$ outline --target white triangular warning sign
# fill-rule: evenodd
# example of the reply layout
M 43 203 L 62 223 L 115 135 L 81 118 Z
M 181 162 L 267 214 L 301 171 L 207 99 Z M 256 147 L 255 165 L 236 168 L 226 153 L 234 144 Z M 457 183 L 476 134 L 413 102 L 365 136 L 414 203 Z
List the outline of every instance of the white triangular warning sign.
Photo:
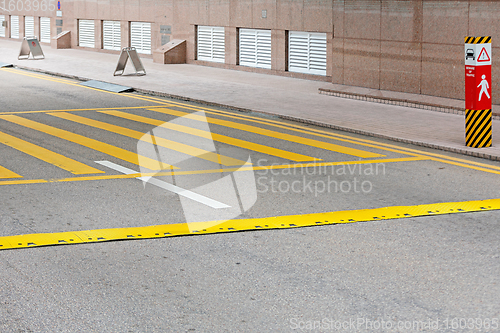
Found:
M 487 62 L 491 61 L 489 56 L 485 48 L 483 47 L 478 57 L 477 61 L 480 62 Z

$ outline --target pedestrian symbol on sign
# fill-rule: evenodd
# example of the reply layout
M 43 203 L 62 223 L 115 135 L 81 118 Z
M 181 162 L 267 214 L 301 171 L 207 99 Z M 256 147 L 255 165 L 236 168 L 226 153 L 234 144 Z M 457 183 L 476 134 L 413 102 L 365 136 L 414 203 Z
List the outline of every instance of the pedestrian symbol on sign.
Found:
M 479 101 L 481 101 L 482 95 L 484 93 L 485 93 L 489 100 L 491 98 L 489 94 L 488 95 L 488 90 L 489 86 L 488 82 L 486 79 L 486 75 L 482 75 L 482 79 L 481 83 L 477 86 L 478 88 L 481 87 L 481 89 L 479 95 Z

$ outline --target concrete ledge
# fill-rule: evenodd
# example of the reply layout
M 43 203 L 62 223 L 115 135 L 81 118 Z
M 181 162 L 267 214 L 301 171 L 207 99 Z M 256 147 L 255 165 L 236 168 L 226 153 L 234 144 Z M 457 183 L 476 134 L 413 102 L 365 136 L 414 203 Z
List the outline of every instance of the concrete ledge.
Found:
M 51 48 L 60 49 L 71 48 L 71 32 L 69 31 L 64 31 L 51 39 Z
M 456 107 L 454 106 L 437 104 L 414 100 L 400 98 L 380 96 L 376 96 L 368 94 L 359 93 L 321 88 L 319 88 L 319 94 L 328 95 L 337 97 L 353 99 L 393 105 L 416 108 L 433 111 L 456 114 L 465 115 L 465 108 Z M 500 113 L 493 111 L 492 119 L 500 120 Z
M 157 63 L 166 64 L 179 64 L 186 63 L 187 55 L 187 45 L 186 40 L 182 40 L 174 39 L 161 47 L 153 51 L 153 62 Z

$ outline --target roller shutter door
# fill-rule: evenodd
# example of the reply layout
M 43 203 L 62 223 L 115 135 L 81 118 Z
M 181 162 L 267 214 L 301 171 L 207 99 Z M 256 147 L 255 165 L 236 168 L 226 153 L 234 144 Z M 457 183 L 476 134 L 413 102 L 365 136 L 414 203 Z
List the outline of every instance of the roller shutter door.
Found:
M 103 49 L 110 50 L 121 50 L 121 32 L 120 21 L 103 21 Z
M 35 35 L 34 30 L 34 17 L 30 16 L 25 16 L 24 21 L 25 25 L 24 36 L 27 37 L 32 37 Z
M 86 47 L 93 48 L 95 47 L 95 33 L 94 20 L 79 20 L 78 23 L 78 45 L 82 47 Z
M 19 16 L 11 16 L 10 21 L 10 37 L 13 38 L 19 38 Z
M 271 69 L 271 30 L 243 29 L 239 29 L 239 64 L 243 66 Z
M 225 62 L 225 31 L 224 27 L 198 26 L 197 35 L 197 59 L 199 60 L 223 63 Z
M 2 22 L 5 21 L 5 15 L 0 15 L 0 37 L 6 37 L 5 35 L 6 31 L 5 27 L 2 26 Z
M 135 47 L 138 53 L 151 54 L 151 23 L 141 22 L 131 22 L 130 26 L 131 40 L 130 38 L 131 43 L 130 46 Z
M 291 31 L 289 33 L 289 71 L 326 76 L 327 46 L 326 33 L 315 33 Z
M 51 36 L 50 31 L 51 25 L 50 18 L 46 17 L 40 17 L 40 41 L 46 43 L 50 43 L 50 40 Z

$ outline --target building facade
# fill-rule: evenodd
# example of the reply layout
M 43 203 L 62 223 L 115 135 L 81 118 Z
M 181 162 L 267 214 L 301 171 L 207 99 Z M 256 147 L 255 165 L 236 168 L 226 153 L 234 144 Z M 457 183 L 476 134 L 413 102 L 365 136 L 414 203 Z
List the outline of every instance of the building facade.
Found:
M 0 38 L 20 39 L 32 35 L 39 36 L 43 45 L 62 32 L 70 31 L 71 47 L 100 52 L 118 53 L 122 47 L 133 46 L 145 57 L 151 57 L 155 50 L 172 40 L 186 40 L 186 63 L 297 77 L 349 85 L 454 98 L 464 99 L 464 36 L 492 35 L 493 59 L 500 44 L 500 1 L 382 0 L 60 0 L 0 0 L 0 21 L 8 22 L 0 29 Z M 493 60 L 492 75 L 493 103 L 500 104 L 499 68 Z

